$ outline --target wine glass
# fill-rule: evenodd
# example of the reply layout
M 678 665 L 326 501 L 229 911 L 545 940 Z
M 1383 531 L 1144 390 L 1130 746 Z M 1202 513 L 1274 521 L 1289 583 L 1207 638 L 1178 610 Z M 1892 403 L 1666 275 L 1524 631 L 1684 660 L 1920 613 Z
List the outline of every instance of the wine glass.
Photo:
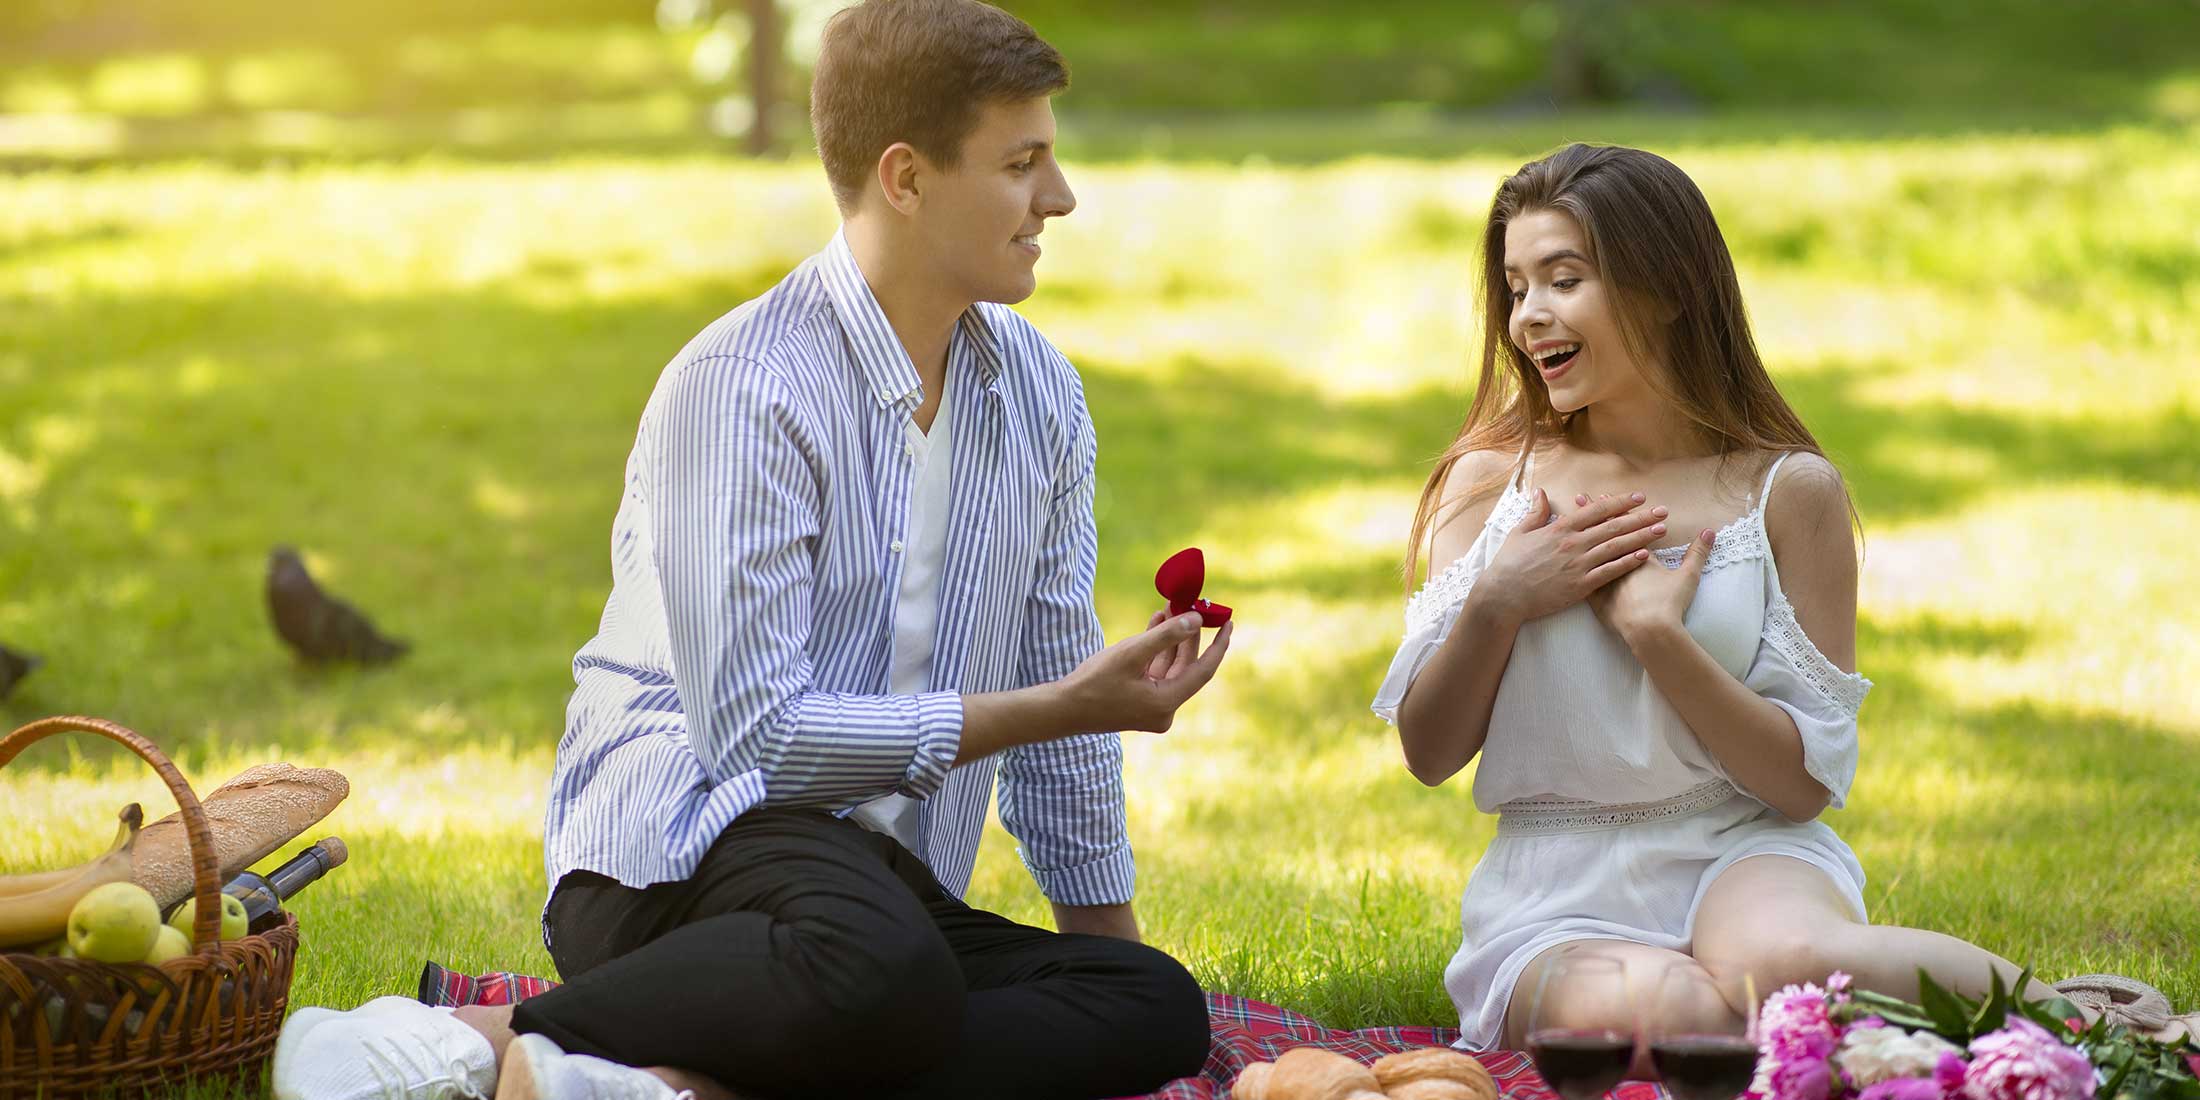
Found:
M 1622 960 L 1607 956 L 1570 953 L 1546 964 L 1534 990 L 1527 1044 L 1538 1071 L 1563 1100 L 1595 1100 L 1624 1079 L 1633 1057 L 1638 1023 L 1635 1003 Z M 1604 1026 L 1582 1026 L 1582 1020 L 1599 1020 Z
M 1742 1016 L 1734 1013 L 1709 975 L 1698 965 L 1676 963 L 1666 968 L 1657 984 L 1649 1033 L 1651 1058 L 1666 1088 L 1676 1100 L 1731 1100 L 1751 1086 L 1759 1054 L 1754 1031 L 1754 1011 Z

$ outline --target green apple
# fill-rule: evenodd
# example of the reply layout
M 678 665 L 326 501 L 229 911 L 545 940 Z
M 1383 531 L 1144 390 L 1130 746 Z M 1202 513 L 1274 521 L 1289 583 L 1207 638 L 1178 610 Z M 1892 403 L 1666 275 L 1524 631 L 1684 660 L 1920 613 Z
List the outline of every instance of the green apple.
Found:
M 38 945 L 33 949 L 32 955 L 48 957 L 73 957 L 73 952 L 69 950 L 68 937 L 64 935 Z
M 159 928 L 154 945 L 142 961 L 148 964 L 155 965 L 191 954 L 192 945 L 189 937 L 171 926 L 164 925 Z
M 220 894 L 221 915 L 217 938 L 221 940 L 241 939 L 248 933 L 249 919 L 242 901 L 230 895 Z M 184 901 L 170 916 L 168 924 L 184 934 L 187 941 L 191 940 L 196 912 L 196 897 Z
M 135 962 L 144 958 L 156 940 L 161 923 L 158 906 L 147 891 L 131 882 L 114 882 L 97 887 L 75 902 L 66 925 L 69 942 L 79 957 L 105 962 Z

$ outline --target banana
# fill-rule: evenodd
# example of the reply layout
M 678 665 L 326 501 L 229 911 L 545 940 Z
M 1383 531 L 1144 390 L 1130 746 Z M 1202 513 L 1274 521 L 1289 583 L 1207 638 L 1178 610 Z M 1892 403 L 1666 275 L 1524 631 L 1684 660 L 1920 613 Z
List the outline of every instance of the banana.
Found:
M 0 878 L 0 949 L 26 948 L 52 939 L 65 931 L 69 914 L 78 899 L 100 885 L 131 880 L 131 850 L 144 820 L 141 806 L 133 802 L 120 812 L 116 839 L 109 851 L 88 863 L 57 871 Z

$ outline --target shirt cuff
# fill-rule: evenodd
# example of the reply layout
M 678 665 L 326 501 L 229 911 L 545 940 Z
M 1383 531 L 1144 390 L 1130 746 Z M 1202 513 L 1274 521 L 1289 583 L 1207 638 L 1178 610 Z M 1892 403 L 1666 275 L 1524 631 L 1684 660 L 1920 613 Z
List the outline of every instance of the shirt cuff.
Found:
M 918 800 L 928 799 L 941 788 L 957 756 L 964 723 L 964 712 L 961 694 L 948 691 L 915 695 L 917 744 L 910 765 L 896 789 L 897 793 Z
M 1123 904 L 1131 900 L 1134 892 L 1135 870 L 1131 845 L 1126 839 L 1108 852 L 1079 864 L 1067 867 L 1043 868 L 1033 864 L 1021 845 L 1017 852 L 1044 895 L 1052 902 L 1063 905 L 1083 906 Z

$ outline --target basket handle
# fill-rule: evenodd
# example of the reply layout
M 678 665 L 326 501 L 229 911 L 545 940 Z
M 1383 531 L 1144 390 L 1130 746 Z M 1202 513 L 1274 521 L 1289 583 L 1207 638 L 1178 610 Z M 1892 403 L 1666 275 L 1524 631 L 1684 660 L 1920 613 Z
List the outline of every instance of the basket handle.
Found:
M 195 916 L 193 930 L 194 952 L 203 955 L 217 955 L 220 921 L 218 865 L 210 829 L 198 797 L 175 764 L 149 740 L 122 725 L 102 719 L 79 716 L 58 716 L 31 722 L 0 738 L 0 769 L 31 745 L 55 734 L 78 732 L 95 734 L 126 746 L 157 772 L 177 802 L 186 832 L 194 873 Z

